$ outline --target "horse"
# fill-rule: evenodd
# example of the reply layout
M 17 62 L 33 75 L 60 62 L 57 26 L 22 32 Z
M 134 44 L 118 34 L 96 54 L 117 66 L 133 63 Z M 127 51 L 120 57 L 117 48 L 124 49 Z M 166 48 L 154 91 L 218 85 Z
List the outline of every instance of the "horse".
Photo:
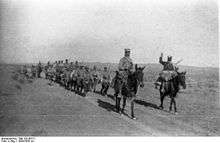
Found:
M 145 67 L 138 67 L 136 63 L 135 67 L 135 71 L 133 72 L 128 72 L 128 76 L 127 79 L 123 79 L 123 78 L 119 73 L 117 70 L 116 73 L 114 84 L 113 87 L 115 92 L 116 102 L 116 109 L 119 114 L 124 113 L 124 111 L 126 104 L 126 100 L 128 99 L 130 100 L 131 108 L 131 119 L 136 119 L 135 115 L 134 114 L 134 103 L 138 89 L 139 87 L 143 88 L 144 86 L 143 78 L 144 74 L 143 71 Z M 123 102 L 122 111 L 120 108 L 120 104 L 121 96 L 123 98 Z
M 186 72 L 180 72 L 180 73 L 176 71 L 177 73 L 177 75 L 173 78 L 167 81 L 163 81 L 163 82 L 160 87 L 159 92 L 160 90 L 160 99 L 161 103 L 159 107 L 161 109 L 165 108 L 163 106 L 163 101 L 165 97 L 169 95 L 170 99 L 170 105 L 169 110 L 171 113 L 172 109 L 172 105 L 174 104 L 174 111 L 176 115 L 177 113 L 176 103 L 175 99 L 177 95 L 177 94 L 179 91 L 179 86 L 182 86 L 184 90 L 186 87 L 185 78 Z

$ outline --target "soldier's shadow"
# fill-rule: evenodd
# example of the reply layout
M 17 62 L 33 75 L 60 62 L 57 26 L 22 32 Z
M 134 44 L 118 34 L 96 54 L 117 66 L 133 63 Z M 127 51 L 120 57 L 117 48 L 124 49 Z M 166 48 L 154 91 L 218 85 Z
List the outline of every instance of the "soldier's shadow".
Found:
M 110 111 L 116 112 L 115 105 L 112 104 L 101 100 L 99 99 L 97 100 L 98 106 L 99 106 L 105 109 L 110 112 L 112 112 Z

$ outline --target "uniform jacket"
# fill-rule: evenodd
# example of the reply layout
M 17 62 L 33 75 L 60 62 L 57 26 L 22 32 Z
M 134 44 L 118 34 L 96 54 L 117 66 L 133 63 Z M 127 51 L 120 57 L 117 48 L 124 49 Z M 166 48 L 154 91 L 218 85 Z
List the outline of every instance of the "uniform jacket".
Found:
M 119 70 L 129 70 L 133 69 L 133 63 L 131 58 L 127 57 L 124 57 L 120 59 L 119 64 L 119 68 L 118 66 Z
M 168 61 L 166 62 L 162 60 L 162 57 L 159 58 L 159 63 L 163 65 L 163 70 L 172 71 L 174 70 L 174 66 L 172 62 Z

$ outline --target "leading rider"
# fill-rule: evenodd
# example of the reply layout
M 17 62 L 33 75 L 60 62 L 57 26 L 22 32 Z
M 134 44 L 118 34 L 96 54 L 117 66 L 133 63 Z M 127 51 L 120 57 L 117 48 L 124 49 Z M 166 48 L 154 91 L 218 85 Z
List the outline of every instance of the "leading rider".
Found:
M 118 71 L 116 71 L 116 75 L 112 82 L 113 85 L 112 85 L 115 89 L 117 88 L 121 91 L 118 92 L 121 92 L 122 85 L 126 85 L 127 83 L 127 81 L 129 73 L 131 73 L 133 69 L 133 63 L 131 58 L 130 57 L 130 49 L 125 49 L 124 57 L 120 59 L 118 69 Z M 122 97 L 121 93 L 115 93 L 116 101 L 116 108 L 119 113 L 120 111 L 120 101 Z M 121 87 L 116 87 L 114 86 L 119 86 L 116 83 L 116 79 L 118 83 L 119 82 L 122 82 Z

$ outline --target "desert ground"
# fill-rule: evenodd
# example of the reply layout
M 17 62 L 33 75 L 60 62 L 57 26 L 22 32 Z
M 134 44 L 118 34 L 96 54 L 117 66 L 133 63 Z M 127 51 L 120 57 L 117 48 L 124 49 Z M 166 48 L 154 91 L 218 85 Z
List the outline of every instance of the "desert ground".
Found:
M 165 97 L 164 106 L 164 110 L 160 110 L 158 107 L 160 103 L 159 95 L 159 91 L 154 89 L 153 80 L 160 69 L 149 66 L 146 67 L 146 80 L 144 88 L 140 89 L 135 105 L 135 114 L 138 120 L 132 120 L 126 115 L 120 115 L 116 113 L 114 107 L 115 103 L 112 88 L 108 92 L 108 96 L 103 96 L 97 93 L 89 92 L 86 97 L 81 96 L 66 90 L 54 82 L 51 86 L 48 81 L 42 78 L 36 79 L 27 79 L 22 75 L 17 72 L 20 67 L 19 65 L 10 65 L 2 64 L 0 67 L 0 136 L 88 136 L 220 136 L 220 115 L 219 84 L 219 77 L 218 69 L 206 68 L 208 69 L 193 68 L 193 70 L 187 69 L 187 89 L 181 90 L 176 99 L 178 114 L 176 115 L 168 112 L 170 99 Z M 126 113 L 130 115 L 129 101 L 126 108 Z M 99 85 L 98 90 L 101 90 Z

